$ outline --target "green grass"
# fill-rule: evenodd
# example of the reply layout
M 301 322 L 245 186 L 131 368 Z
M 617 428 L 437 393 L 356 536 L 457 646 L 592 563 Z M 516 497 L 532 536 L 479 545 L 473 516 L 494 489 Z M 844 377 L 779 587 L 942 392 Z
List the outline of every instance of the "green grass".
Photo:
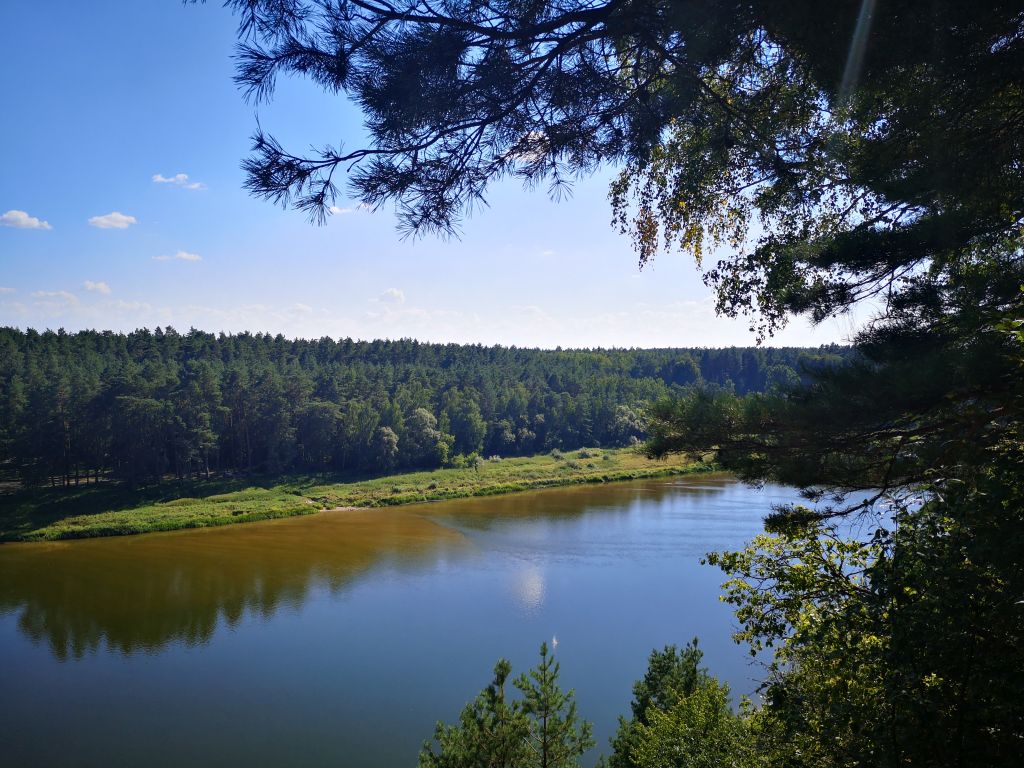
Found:
M 443 469 L 358 479 L 313 475 L 172 482 L 134 490 L 114 482 L 71 488 L 34 488 L 0 494 L 0 541 L 34 541 L 131 534 L 213 526 L 293 516 L 342 507 L 380 507 L 474 496 L 483 496 L 582 483 L 597 483 L 689 473 L 710 468 L 704 464 L 690 464 L 677 457 L 666 461 L 648 459 L 632 450 L 587 449 L 581 454 L 575 451 L 556 457 L 548 455 L 483 462 L 478 468 Z

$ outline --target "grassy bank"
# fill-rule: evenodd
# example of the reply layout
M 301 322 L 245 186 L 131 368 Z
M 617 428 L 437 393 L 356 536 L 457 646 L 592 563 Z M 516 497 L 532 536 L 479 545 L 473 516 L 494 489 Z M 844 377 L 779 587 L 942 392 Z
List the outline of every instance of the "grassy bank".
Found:
M 564 454 L 485 461 L 475 468 L 443 469 L 356 480 L 318 475 L 291 476 L 259 479 L 243 478 L 170 483 L 134 490 L 110 482 L 70 489 L 48 488 L 18 490 L 0 495 L 0 541 L 34 541 L 120 535 L 221 525 L 301 515 L 341 507 L 381 507 L 473 496 L 483 496 L 582 483 L 596 483 L 691 473 L 707 469 L 706 465 L 689 464 L 679 457 L 665 461 L 648 459 L 632 450 L 585 449 Z

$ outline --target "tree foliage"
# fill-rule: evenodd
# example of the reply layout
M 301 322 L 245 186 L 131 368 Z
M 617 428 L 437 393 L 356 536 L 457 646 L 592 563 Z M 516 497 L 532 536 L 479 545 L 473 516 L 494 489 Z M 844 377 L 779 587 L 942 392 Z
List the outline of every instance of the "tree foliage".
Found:
M 167 474 L 209 476 L 211 472 L 339 471 L 382 472 L 396 468 L 447 466 L 461 455 L 527 455 L 556 448 L 627 445 L 646 435 L 643 414 L 648 402 L 702 381 L 743 392 L 768 386 L 768 371 L 782 367 L 792 372 L 839 363 L 849 355 L 845 348 L 756 350 L 589 350 L 549 351 L 494 347 L 420 344 L 414 341 L 376 342 L 287 340 L 283 336 L 182 334 L 169 328 L 123 335 L 88 331 L 74 334 L 0 329 L 0 465 L 29 482 L 73 483 L 110 474 L 137 483 L 157 482 Z
M 810 386 L 768 396 L 703 392 L 654 407 L 651 451 L 719 449 L 719 460 L 751 480 L 770 478 L 798 484 L 820 506 L 777 509 L 766 521 L 769 532 L 740 552 L 712 554 L 709 559 L 730 575 L 725 591 L 741 625 L 737 639 L 774 653 L 767 672 L 764 705 L 756 715 L 762 753 L 787 766 L 1011 766 L 1017 762 L 1024 726 L 1016 701 L 1024 668 L 1024 581 L 1024 541 L 1021 418 L 1024 341 L 1018 308 L 965 303 L 957 312 L 937 314 L 931 327 L 909 325 L 866 332 L 860 346 L 862 357 L 846 368 L 822 372 Z M 917 345 L 897 343 L 910 328 L 920 334 Z
M 578 765 L 583 754 L 594 745 L 590 724 L 578 718 L 573 691 L 563 692 L 558 685 L 559 665 L 544 643 L 540 649 L 540 661 L 536 667 L 516 678 L 513 684 L 521 695 L 515 700 L 507 699 L 505 686 L 512 667 L 505 659 L 496 663 L 493 682 L 472 702 L 464 708 L 456 725 L 437 724 L 434 741 L 425 744 L 420 756 L 420 768 L 571 768 Z
M 613 751 L 607 763 L 608 768 L 708 768 L 753 766 L 755 759 L 754 741 L 748 719 L 733 712 L 730 706 L 728 687 L 720 683 L 699 665 L 703 656 L 696 639 L 682 649 L 671 646 L 651 652 L 646 675 L 633 686 L 632 719 L 620 718 L 618 732 L 611 742 Z
M 642 264 L 662 246 L 681 247 L 700 260 L 719 245 L 732 252 L 706 273 L 725 314 L 750 313 L 753 323 L 768 333 L 795 312 L 821 319 L 869 296 L 893 300 L 942 285 L 981 253 L 1018 236 L 1024 202 L 1021 156 L 1024 44 L 1021 3 L 897 2 L 766 0 L 731 2 L 640 0 L 561 0 L 557 3 L 400 0 L 229 0 L 241 17 L 238 81 L 253 100 L 269 99 L 280 74 L 296 74 L 355 99 L 366 117 L 370 145 L 354 150 L 326 147 L 309 157 L 296 156 L 261 131 L 246 166 L 252 192 L 324 216 L 337 190 L 335 171 L 348 170 L 352 192 L 371 207 L 393 199 L 410 231 L 451 230 L 464 210 L 482 201 L 488 184 L 506 175 L 558 187 L 606 162 L 625 166 L 611 193 L 617 223 L 634 238 Z

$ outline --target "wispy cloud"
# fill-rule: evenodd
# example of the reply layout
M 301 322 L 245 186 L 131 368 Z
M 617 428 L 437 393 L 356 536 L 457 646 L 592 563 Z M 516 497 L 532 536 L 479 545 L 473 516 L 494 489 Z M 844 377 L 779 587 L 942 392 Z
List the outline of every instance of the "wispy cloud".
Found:
M 52 229 L 51 225 L 47 222 L 35 217 L 29 215 L 27 212 L 19 210 L 9 210 L 0 217 L 0 225 L 14 228 L 48 230 Z
M 396 288 L 389 288 L 382 293 L 378 298 L 378 302 L 393 304 L 403 304 L 406 298 L 403 290 Z
M 178 173 L 170 177 L 166 177 L 159 173 L 152 176 L 152 182 L 159 184 L 169 184 L 181 188 L 191 190 L 201 190 L 206 188 L 203 183 L 196 181 L 190 181 L 188 174 L 182 173 Z
M 111 289 L 107 283 L 102 281 L 96 282 L 87 279 L 83 284 L 85 290 L 102 294 L 107 295 L 111 294 Z
M 160 255 L 152 257 L 155 261 L 164 261 L 179 260 L 191 262 L 197 262 L 202 260 L 201 256 L 194 253 L 183 251 L 179 251 L 172 255 Z
M 50 305 L 74 305 L 78 304 L 78 297 L 67 291 L 61 290 L 59 291 L 36 291 L 31 294 L 32 298 L 38 299 L 40 303 Z
M 0 294 L 9 294 L 17 292 L 14 288 L 4 286 L 0 286 Z
M 108 214 L 91 217 L 88 221 L 89 225 L 97 228 L 106 229 L 125 229 L 138 222 L 134 216 L 126 215 L 117 211 L 115 211 Z

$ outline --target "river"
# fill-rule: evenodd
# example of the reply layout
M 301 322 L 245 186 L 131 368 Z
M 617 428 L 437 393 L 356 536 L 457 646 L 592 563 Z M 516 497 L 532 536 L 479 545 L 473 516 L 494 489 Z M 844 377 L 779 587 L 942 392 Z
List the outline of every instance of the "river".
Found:
M 737 693 L 753 693 L 760 670 L 730 638 L 735 623 L 729 608 L 718 600 L 722 572 L 698 562 L 707 550 L 738 548 L 758 532 L 771 504 L 797 500 L 794 490 L 771 485 L 757 491 L 723 476 L 701 476 L 582 487 L 376 510 L 339 512 L 214 529 L 85 541 L 0 545 L 0 741 L 7 766 L 415 766 L 419 747 L 439 718 L 448 721 L 489 682 L 495 660 L 506 656 L 517 673 L 535 664 L 540 643 L 557 636 L 562 687 L 575 689 L 581 715 L 593 722 L 598 752 L 605 752 L 618 715 L 627 713 L 633 682 L 643 674 L 650 649 L 699 637 L 708 667 Z

